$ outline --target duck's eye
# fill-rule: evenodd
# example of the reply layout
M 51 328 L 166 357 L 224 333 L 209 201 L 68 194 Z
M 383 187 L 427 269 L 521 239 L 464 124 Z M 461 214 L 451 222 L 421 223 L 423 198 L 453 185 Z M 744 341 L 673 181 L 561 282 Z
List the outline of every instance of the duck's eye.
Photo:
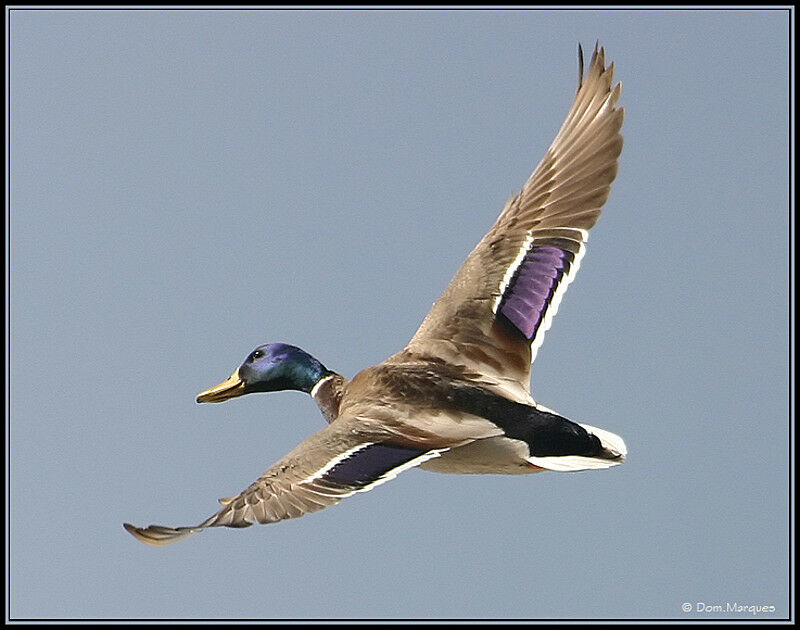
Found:
M 255 350 L 251 355 L 251 361 L 254 361 L 264 356 L 264 352 L 261 350 Z

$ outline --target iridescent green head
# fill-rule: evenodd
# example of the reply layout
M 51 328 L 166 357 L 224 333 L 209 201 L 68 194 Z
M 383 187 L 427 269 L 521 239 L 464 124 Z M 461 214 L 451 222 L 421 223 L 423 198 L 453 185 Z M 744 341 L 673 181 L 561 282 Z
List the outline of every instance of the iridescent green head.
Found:
M 331 373 L 315 358 L 296 346 L 280 343 L 261 345 L 251 352 L 239 368 L 224 382 L 200 393 L 197 397 L 197 402 L 220 402 L 249 393 L 294 390 L 310 393 L 315 384 Z

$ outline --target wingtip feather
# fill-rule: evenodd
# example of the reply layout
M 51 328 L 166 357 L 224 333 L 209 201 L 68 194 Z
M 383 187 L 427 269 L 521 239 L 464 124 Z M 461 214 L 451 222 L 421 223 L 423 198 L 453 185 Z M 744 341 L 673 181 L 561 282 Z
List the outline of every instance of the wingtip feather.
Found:
M 157 525 L 151 525 L 146 528 L 137 527 L 129 523 L 123 523 L 123 527 L 140 542 L 153 546 L 164 546 L 186 538 L 198 531 L 194 528 L 180 528 L 176 529 Z

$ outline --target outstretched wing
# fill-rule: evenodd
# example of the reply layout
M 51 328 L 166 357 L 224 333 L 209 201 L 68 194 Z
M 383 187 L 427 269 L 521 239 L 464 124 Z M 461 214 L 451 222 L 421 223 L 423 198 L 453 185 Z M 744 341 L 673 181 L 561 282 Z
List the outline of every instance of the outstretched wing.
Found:
M 125 523 L 124 528 L 142 542 L 152 545 L 165 545 L 180 540 L 209 527 L 247 527 L 255 523 L 265 524 L 296 517 L 325 508 L 356 492 L 366 491 L 394 477 L 400 472 L 437 456 L 446 449 L 422 450 L 366 438 L 353 430 L 355 421 L 345 418 L 340 419 L 313 435 L 266 471 L 259 479 L 238 495 L 220 500 L 223 506 L 217 513 L 197 526 L 172 528 L 157 525 L 141 528 Z
M 408 361 L 420 356 L 441 358 L 450 363 L 464 364 L 502 380 L 515 382 L 529 393 L 530 366 L 566 288 L 578 269 L 589 230 L 596 222 L 616 174 L 623 141 L 620 132 L 625 111 L 617 107 L 621 85 L 613 86 L 613 63 L 606 68 L 604 50 L 596 48 L 586 77 L 581 82 L 573 104 L 552 145 L 519 194 L 508 202 L 491 229 L 474 249 L 430 312 L 405 350 L 394 357 L 394 361 Z

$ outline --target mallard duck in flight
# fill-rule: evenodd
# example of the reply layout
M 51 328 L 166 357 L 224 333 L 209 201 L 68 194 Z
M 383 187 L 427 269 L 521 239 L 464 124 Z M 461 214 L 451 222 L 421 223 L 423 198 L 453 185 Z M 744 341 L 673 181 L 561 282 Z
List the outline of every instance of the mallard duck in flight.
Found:
M 597 221 L 616 175 L 623 142 L 620 132 L 625 111 L 617 106 L 622 86 L 613 84 L 613 63 L 606 68 L 604 50 L 596 47 L 584 79 L 582 50 L 579 54 L 579 87 L 571 108 L 552 145 L 519 194 L 508 201 L 491 229 L 475 247 L 406 347 L 378 365 L 363 370 L 350 381 L 296 346 L 276 343 L 256 347 L 228 380 L 197 395 L 197 402 L 220 402 L 249 393 L 297 389 L 312 395 L 329 424 L 291 451 L 240 494 L 221 500 L 222 509 L 197 526 L 172 528 L 154 525 L 142 529 L 126 523 L 124 527 L 139 540 L 150 545 L 167 545 L 211 526 L 243 527 L 294 518 L 330 506 L 357 492 L 367 491 L 413 466 L 444 473 L 494 473 L 511 474 L 605 468 L 623 463 L 627 452 L 623 440 L 613 433 L 569 420 L 535 402 L 530 393 L 530 367 L 565 290 L 579 268 L 589 230 Z

